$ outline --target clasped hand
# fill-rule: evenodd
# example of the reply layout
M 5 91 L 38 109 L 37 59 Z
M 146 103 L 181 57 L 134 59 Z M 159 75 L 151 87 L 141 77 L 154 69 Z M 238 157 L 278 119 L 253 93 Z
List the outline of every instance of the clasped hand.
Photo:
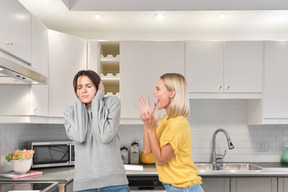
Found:
M 155 129 L 156 125 L 160 118 L 161 112 L 159 112 L 158 116 L 155 120 L 154 113 L 154 112 L 156 108 L 156 103 L 154 103 L 153 107 L 150 106 L 150 102 L 148 94 L 147 97 L 147 101 L 146 103 L 142 96 L 139 99 L 138 97 L 139 106 L 135 104 L 134 105 L 141 113 L 140 118 L 141 118 L 143 122 L 145 127 L 149 129 Z

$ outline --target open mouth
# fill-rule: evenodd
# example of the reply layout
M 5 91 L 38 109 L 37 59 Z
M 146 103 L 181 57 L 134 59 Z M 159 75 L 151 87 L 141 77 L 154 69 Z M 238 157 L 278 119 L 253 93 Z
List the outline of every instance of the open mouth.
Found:
M 159 99 L 155 98 L 154 99 L 154 103 L 156 103 L 156 106 L 159 102 Z

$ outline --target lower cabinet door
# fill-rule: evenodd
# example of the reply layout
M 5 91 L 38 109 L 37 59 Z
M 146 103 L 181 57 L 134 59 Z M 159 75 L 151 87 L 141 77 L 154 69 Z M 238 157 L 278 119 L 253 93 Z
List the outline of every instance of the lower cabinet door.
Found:
M 278 178 L 278 186 L 277 184 L 278 188 L 278 192 L 287 192 L 288 190 L 288 178 Z
M 235 178 L 231 178 L 231 192 L 277 192 L 277 178 L 275 177 L 244 177 L 246 178 L 239 177 Z
M 202 187 L 205 192 L 230 192 L 230 179 L 228 178 L 222 177 L 202 177 Z

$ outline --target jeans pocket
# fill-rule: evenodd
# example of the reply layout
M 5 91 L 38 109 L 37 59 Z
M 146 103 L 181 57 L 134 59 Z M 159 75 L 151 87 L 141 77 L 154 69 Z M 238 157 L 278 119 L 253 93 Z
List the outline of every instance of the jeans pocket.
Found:
M 167 192 L 182 192 L 186 191 L 185 188 L 181 188 L 173 186 L 169 184 L 164 184 L 165 189 L 166 187 Z
M 187 188 L 189 188 L 189 192 L 204 192 L 204 191 L 201 185 L 199 184 L 194 185 Z

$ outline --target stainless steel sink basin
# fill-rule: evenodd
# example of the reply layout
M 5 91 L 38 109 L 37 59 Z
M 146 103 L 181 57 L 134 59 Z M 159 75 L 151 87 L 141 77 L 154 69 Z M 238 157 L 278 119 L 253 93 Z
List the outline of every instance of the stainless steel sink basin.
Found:
M 249 171 L 259 171 L 263 170 L 263 168 L 253 164 L 243 163 L 219 163 L 215 164 L 209 163 L 195 163 L 195 166 L 199 172 L 203 172 L 218 171 L 232 172 Z
M 258 166 L 253 164 L 243 163 L 221 163 L 223 164 L 218 164 L 218 166 L 219 166 L 221 170 L 225 170 L 238 171 L 259 171 L 264 169 Z
M 199 172 L 204 172 L 209 171 L 220 170 L 220 167 L 215 165 L 216 164 L 208 163 L 195 163 L 195 166 Z

